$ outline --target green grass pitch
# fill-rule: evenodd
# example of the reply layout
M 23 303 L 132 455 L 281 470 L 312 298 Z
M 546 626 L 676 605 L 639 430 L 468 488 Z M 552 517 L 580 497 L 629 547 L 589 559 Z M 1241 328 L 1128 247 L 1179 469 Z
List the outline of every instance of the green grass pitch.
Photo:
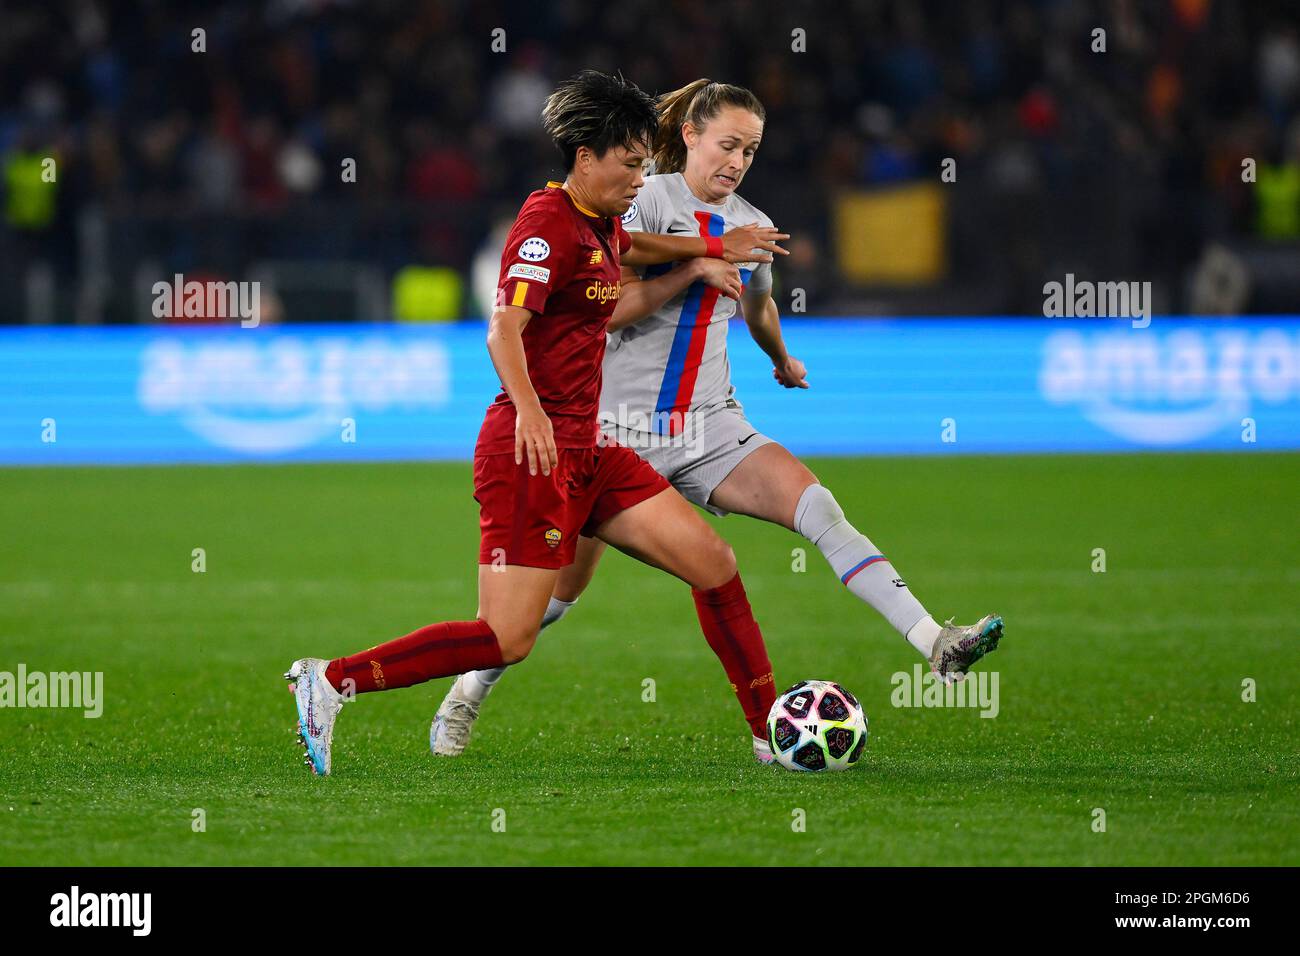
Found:
M 685 585 L 612 553 L 582 601 L 495 690 L 463 758 L 432 758 L 427 724 L 449 681 L 361 697 L 338 721 L 332 778 L 316 779 L 301 764 L 282 672 L 295 656 L 351 653 L 434 621 L 473 616 L 477 524 L 467 464 L 0 470 L 0 671 L 104 671 L 105 706 L 99 720 L 68 710 L 0 709 L 0 863 L 24 865 L 285 864 L 1188 864 L 1300 864 L 1300 681 L 1295 664 L 1300 577 L 1296 511 L 1300 456 L 1245 454 L 814 460 L 809 463 L 937 617 L 968 621 L 992 609 L 1006 617 L 1006 639 L 983 666 L 999 672 L 1000 714 L 988 720 L 969 709 L 894 709 L 891 674 L 910 670 L 920 656 L 842 588 L 813 548 L 804 573 L 792 571 L 792 549 L 806 543 L 782 529 L 735 516 L 716 523 L 735 549 L 782 688 L 801 678 L 837 679 L 862 698 L 872 732 L 862 765 L 845 774 L 802 775 L 756 764 L 722 670 L 700 635 Z M 193 548 L 206 549 L 206 572 L 191 571 Z M 1093 573 L 1095 548 L 1105 548 L 1106 572 Z M 655 701 L 642 701 L 644 679 L 655 679 Z M 1243 701 L 1244 679 L 1256 681 L 1256 701 Z M 1095 808 L 1105 810 L 1106 832 L 1094 832 Z

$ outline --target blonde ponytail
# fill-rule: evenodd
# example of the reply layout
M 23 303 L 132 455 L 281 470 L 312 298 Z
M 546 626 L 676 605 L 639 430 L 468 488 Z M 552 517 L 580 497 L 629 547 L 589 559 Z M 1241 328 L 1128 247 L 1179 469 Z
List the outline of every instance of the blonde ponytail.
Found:
M 699 131 L 726 106 L 735 106 L 748 110 L 758 116 L 760 120 L 765 120 L 765 110 L 756 96 L 749 90 L 735 85 L 720 83 L 701 78 L 677 90 L 660 96 L 656 104 L 659 124 L 653 147 L 653 155 L 656 174 L 680 172 L 685 168 L 687 150 L 682 135 L 682 125 L 688 121 Z

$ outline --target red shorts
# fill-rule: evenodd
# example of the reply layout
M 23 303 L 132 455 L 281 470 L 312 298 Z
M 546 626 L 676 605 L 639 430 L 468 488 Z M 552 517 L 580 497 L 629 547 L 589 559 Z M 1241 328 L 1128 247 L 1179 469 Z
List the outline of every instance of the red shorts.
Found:
M 558 569 L 574 562 L 579 534 L 591 536 L 602 523 L 622 511 L 671 487 L 667 480 L 631 449 L 611 442 L 602 447 L 558 449 L 558 465 L 548 477 L 539 472 L 530 476 L 527 460 L 516 465 L 513 452 L 474 457 L 474 498 L 480 505 L 480 543 L 479 562 Z

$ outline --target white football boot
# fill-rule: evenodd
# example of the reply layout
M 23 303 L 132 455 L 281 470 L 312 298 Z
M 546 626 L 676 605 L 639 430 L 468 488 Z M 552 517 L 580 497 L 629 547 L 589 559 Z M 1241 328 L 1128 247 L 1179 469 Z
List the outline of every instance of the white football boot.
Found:
M 756 759 L 763 764 L 771 764 L 775 759 L 770 746 L 769 741 L 765 738 L 753 736 L 753 752 Z
M 295 660 L 283 677 L 290 682 L 289 689 L 294 694 L 299 717 L 297 732 L 300 744 L 305 748 L 304 761 L 315 774 L 323 776 L 331 773 L 331 748 L 334 725 L 343 703 L 344 698 L 324 676 L 328 661 L 312 658 Z
M 945 684 L 963 680 L 971 667 L 987 654 L 995 650 L 1003 635 L 1003 618 L 990 613 L 974 624 L 966 626 L 953 625 L 951 617 L 945 624 L 935 642 L 929 661 L 932 669 Z
M 473 726 L 479 715 L 480 702 L 469 699 L 461 691 L 464 675 L 460 675 L 455 681 L 445 696 L 432 721 L 430 731 L 430 746 L 433 754 L 441 756 L 459 756 L 468 744 Z

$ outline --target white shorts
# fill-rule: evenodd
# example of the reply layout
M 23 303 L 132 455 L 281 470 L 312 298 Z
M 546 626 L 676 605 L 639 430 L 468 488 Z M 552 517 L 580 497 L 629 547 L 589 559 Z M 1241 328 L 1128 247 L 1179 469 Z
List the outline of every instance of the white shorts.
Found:
M 682 434 L 672 437 L 628 429 L 613 423 L 602 423 L 603 430 L 620 443 L 633 449 L 674 486 L 684 498 L 716 515 L 724 516 L 730 513 L 709 503 L 714 490 L 741 461 L 758 448 L 773 443 L 772 439 L 758 432 L 746 418 L 739 405 L 733 402 L 721 407 L 690 413 L 686 418 Z

